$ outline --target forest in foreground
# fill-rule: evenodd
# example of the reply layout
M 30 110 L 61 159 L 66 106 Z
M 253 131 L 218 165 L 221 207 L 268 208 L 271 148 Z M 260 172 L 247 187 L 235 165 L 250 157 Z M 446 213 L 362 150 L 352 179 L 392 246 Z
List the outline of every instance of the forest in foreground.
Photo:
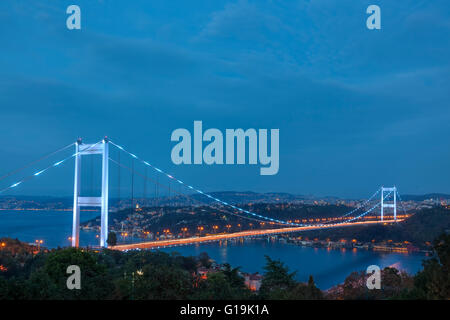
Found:
M 308 283 L 297 282 L 294 275 L 282 261 L 274 260 L 267 256 L 260 288 L 257 292 L 248 289 L 239 268 L 225 264 L 217 266 L 206 277 L 199 274 L 199 270 L 211 270 L 214 263 L 207 254 L 203 253 L 196 257 L 185 257 L 175 253 L 169 254 L 158 251 L 136 251 L 122 252 L 104 249 L 100 251 L 84 249 L 62 248 L 48 250 L 7 238 L 0 239 L 0 300 L 31 300 L 177 300 L 181 299 L 204 300 L 214 299 L 223 300 L 259 300 L 336 299 L 340 300 L 355 299 L 450 299 L 450 234 L 443 233 L 432 242 L 433 254 L 423 262 L 423 269 L 415 275 L 410 275 L 393 268 L 386 268 L 381 271 L 381 289 L 368 290 L 366 284 L 367 276 L 365 272 L 356 270 L 348 276 L 343 283 L 326 291 L 319 290 L 314 283 L 314 275 L 310 275 Z M 68 275 L 67 268 L 70 264 L 80 266 L 82 285 L 80 290 L 69 290 L 66 284 Z

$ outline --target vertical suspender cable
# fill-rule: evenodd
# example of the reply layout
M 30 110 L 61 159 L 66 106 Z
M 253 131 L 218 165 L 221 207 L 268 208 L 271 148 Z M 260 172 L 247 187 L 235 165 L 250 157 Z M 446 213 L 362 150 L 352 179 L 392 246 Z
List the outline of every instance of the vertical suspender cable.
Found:
M 93 176 L 94 158 L 93 156 L 89 157 L 91 158 L 90 165 L 90 191 L 91 195 L 94 195 L 94 181 Z
M 131 204 L 132 212 L 134 212 L 134 159 L 132 159 L 132 169 L 131 186 Z
M 145 167 L 145 173 L 144 184 L 143 199 L 144 203 L 146 201 L 147 193 L 147 167 Z
M 121 182 L 120 159 L 120 150 L 118 150 L 118 160 L 119 164 L 118 169 L 118 184 L 117 195 L 118 207 L 120 210 L 120 201 L 121 193 L 120 195 L 121 188 L 120 184 Z

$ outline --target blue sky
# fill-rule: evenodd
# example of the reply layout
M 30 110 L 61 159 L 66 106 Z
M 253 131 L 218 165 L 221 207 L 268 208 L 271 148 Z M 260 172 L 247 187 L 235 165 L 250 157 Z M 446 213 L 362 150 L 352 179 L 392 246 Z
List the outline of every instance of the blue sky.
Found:
M 330 1 L 137 1 L 38 1 L 4 0 L 0 3 L 0 100 L 1 116 L 0 173 L 5 173 L 81 136 L 86 141 L 96 141 L 106 135 L 152 163 L 207 191 L 229 190 L 278 191 L 306 194 L 362 197 L 369 195 L 381 185 L 397 185 L 402 193 L 450 192 L 450 57 L 450 3 L 446 1 L 358 1 L 352 0 Z M 202 120 L 204 128 L 280 128 L 280 170 L 276 176 L 259 176 L 259 165 L 231 166 L 177 166 L 171 163 L 171 131 L 180 127 L 192 130 L 193 120 Z M 68 164 L 65 180 L 54 174 L 14 192 L 71 194 L 72 164 Z M 66 9 L 71 3 L 81 6 L 82 30 L 69 32 L 66 27 Z M 366 29 L 366 7 L 374 3 L 381 7 L 382 29 L 373 31 Z

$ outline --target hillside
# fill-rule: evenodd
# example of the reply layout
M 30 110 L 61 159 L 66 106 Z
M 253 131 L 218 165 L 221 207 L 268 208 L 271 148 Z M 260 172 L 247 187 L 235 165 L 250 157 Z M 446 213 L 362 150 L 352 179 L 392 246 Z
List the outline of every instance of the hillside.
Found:
M 329 230 L 316 231 L 307 233 L 308 236 L 315 237 L 322 239 L 330 238 L 331 240 L 348 239 L 356 238 L 359 241 L 367 242 L 374 240 L 377 242 L 388 240 L 396 242 L 408 241 L 419 247 L 424 247 L 426 242 L 430 242 L 440 234 L 446 231 L 450 230 L 450 210 L 443 207 L 436 207 L 434 208 L 421 210 L 405 221 L 399 222 L 398 224 L 386 226 L 380 225 L 357 226 L 350 228 L 344 228 Z

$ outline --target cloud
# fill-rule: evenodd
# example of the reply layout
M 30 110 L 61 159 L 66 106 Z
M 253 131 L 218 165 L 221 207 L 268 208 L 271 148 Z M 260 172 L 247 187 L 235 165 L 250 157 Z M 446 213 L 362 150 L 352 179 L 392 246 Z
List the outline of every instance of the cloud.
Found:
M 251 3 L 245 0 L 240 0 L 235 3 L 227 3 L 223 10 L 218 11 L 211 13 L 211 19 L 201 31 L 199 35 L 199 39 L 207 39 L 211 37 L 228 38 L 235 40 L 257 42 L 269 38 L 271 34 L 282 31 L 285 27 L 279 18 L 265 12 L 255 3 Z
M 373 164 L 381 172 L 387 168 L 379 163 L 384 150 L 394 150 L 398 161 L 411 162 L 414 150 L 435 145 L 446 145 L 449 93 L 449 76 L 448 11 L 446 2 L 382 1 L 382 31 L 374 32 L 365 29 L 366 3 L 347 0 L 335 2 L 322 0 L 289 2 L 255 1 L 231 1 L 200 8 L 181 2 L 170 8 L 163 3 L 134 2 L 132 9 L 80 0 L 86 23 L 80 33 L 66 30 L 64 6 L 49 1 L 27 7 L 24 1 L 5 1 L 0 3 L 2 50 L 0 54 L 0 104 L 4 121 L 0 132 L 12 144 L 4 147 L 10 150 L 31 136 L 64 141 L 80 135 L 96 139 L 105 134 L 118 137 L 134 150 L 145 149 L 158 163 L 166 165 L 170 154 L 169 132 L 178 127 L 190 127 L 193 120 L 204 120 L 205 127 L 232 128 L 280 128 L 282 167 L 272 187 L 298 191 L 336 193 L 332 184 L 325 186 L 315 180 L 315 175 L 330 177 L 335 181 L 350 180 L 343 172 L 349 165 L 365 170 Z M 243 168 L 235 177 L 231 169 L 210 168 L 206 177 L 202 169 L 174 168 L 207 182 L 211 173 L 219 172 L 232 186 L 234 178 L 247 181 L 246 190 L 264 184 Z M 310 190 L 299 190 L 298 181 L 309 185 Z M 142 14 L 133 22 L 135 10 L 142 10 Z M 407 181 L 409 172 L 399 172 Z M 395 149 L 401 143 L 409 148 Z M 289 169 L 296 173 L 288 178 Z

